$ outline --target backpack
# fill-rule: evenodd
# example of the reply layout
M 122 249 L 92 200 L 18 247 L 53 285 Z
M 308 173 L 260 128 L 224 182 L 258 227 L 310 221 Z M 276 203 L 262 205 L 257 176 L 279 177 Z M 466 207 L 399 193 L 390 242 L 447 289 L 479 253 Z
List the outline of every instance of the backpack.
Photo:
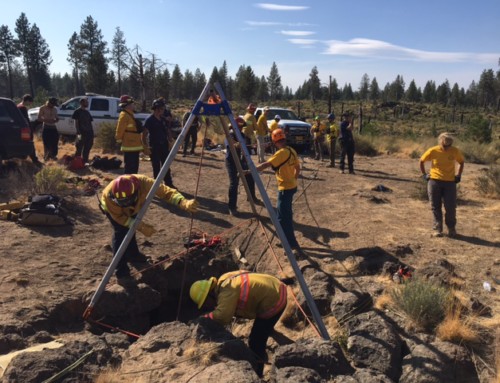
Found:
M 30 203 L 20 210 L 18 221 L 20 223 L 27 226 L 57 226 L 71 224 L 61 206 L 62 202 L 62 199 L 51 194 L 41 194 L 30 197 Z
M 100 170 L 106 170 L 119 169 L 122 163 L 123 162 L 119 159 L 115 157 L 109 158 L 106 156 L 102 157 L 95 155 L 90 164 L 93 167 Z

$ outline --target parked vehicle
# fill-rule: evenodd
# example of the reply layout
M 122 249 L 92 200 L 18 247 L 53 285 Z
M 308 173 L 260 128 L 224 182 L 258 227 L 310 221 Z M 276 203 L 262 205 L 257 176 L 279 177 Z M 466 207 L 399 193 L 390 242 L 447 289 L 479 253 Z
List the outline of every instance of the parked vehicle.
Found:
M 26 158 L 34 149 L 30 126 L 19 110 L 16 105 L 11 99 L 5 98 L 0 98 L 0 161 L 13 158 Z
M 91 93 L 87 93 L 86 95 L 74 97 L 62 104 L 58 109 L 58 114 L 59 120 L 56 124 L 58 131 L 61 135 L 72 136 L 76 136 L 76 130 L 72 116 L 74 111 L 80 107 L 80 100 L 85 97 L 88 99 L 89 103 L 88 109 L 93 118 L 94 133 L 97 135 L 101 128 L 101 124 L 105 122 L 110 122 L 115 123 L 118 119 L 120 111 L 119 105 L 119 98 L 99 95 Z M 32 124 L 36 124 L 39 108 L 33 108 L 28 111 L 29 119 Z M 135 117 L 142 122 L 151 114 L 148 113 L 135 113 Z
M 273 107 L 269 107 L 269 111 L 267 113 L 267 121 L 269 126 L 276 115 L 280 115 L 281 119 L 279 123 L 279 127 L 284 130 L 285 134 L 286 134 L 287 144 L 295 148 L 300 151 L 309 149 L 311 145 L 311 125 L 299 119 L 293 111 L 285 108 Z M 263 106 L 256 109 L 255 115 L 258 116 L 263 112 Z

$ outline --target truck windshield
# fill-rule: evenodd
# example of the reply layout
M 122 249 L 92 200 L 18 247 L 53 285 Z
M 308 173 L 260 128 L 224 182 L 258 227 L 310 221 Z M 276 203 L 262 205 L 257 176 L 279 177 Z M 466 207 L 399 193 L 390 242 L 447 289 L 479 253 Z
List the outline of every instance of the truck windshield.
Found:
M 294 112 L 290 110 L 280 109 L 270 109 L 267 114 L 267 119 L 270 120 L 274 119 L 275 116 L 278 115 L 284 120 L 299 120 L 299 119 L 295 114 Z

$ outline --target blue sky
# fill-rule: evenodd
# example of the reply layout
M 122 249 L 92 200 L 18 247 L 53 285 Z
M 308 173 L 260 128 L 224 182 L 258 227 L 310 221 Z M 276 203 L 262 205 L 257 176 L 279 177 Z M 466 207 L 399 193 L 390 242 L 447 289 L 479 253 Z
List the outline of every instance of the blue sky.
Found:
M 70 72 L 67 56 L 67 44 L 73 32 L 78 32 L 87 15 L 91 15 L 97 23 L 110 47 L 117 26 L 123 31 L 129 48 L 139 45 L 144 55 L 154 54 L 169 65 L 170 72 L 177 63 L 183 73 L 187 68 L 193 72 L 198 68 L 209 77 L 214 67 L 220 67 L 225 59 L 232 77 L 241 65 L 250 65 L 257 76 L 268 76 L 272 63 L 276 62 L 283 84 L 295 90 L 308 78 L 312 68 L 317 67 L 321 81 L 327 83 L 330 75 L 342 86 L 348 82 L 357 90 L 363 74 L 367 73 L 371 81 L 375 76 L 380 87 L 402 75 L 407 86 L 413 78 L 422 89 L 427 80 L 434 80 L 439 85 L 447 79 L 452 86 L 455 82 L 467 89 L 472 80 L 478 81 L 483 69 L 499 70 L 498 61 L 500 57 L 500 0 L 350 0 L 299 0 L 275 1 L 270 3 L 235 0 L 204 1 L 200 0 L 126 0 L 44 1 L 24 0 L 2 4 L 0 24 L 7 25 L 14 35 L 15 21 L 23 11 L 31 24 L 36 23 L 50 48 L 53 61 L 50 69 L 52 73 Z

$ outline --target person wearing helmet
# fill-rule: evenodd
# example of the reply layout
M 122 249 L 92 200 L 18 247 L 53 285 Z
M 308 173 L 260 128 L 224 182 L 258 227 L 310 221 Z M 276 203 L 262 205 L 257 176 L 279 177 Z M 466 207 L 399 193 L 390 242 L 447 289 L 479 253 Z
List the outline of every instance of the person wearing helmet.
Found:
M 151 159 L 151 163 L 153 170 L 153 174 L 155 179 L 157 178 L 170 152 L 169 147 L 167 121 L 164 117 L 164 112 L 166 108 L 165 102 L 161 99 L 157 99 L 153 101 L 151 108 L 153 112 L 145 121 L 144 128 L 144 140 L 149 148 Z M 171 188 L 175 188 L 173 182 L 170 169 L 169 169 L 164 178 L 164 183 Z
M 154 183 L 155 179 L 139 174 L 133 174 L 119 176 L 105 187 L 100 202 L 101 207 L 112 225 L 114 230 L 112 241 L 112 246 L 113 252 L 115 255 L 128 232 L 128 231 L 145 202 L 147 196 Z M 116 268 L 116 276 L 119 282 L 124 281 L 126 282 L 130 280 L 130 270 L 127 263 L 136 261 L 141 262 L 146 262 L 147 258 L 139 251 L 135 235 L 135 233 Z M 193 199 L 189 200 L 176 190 L 164 185 L 160 185 L 155 194 L 157 197 L 190 213 L 196 212 L 198 206 L 197 201 Z M 137 231 L 148 237 L 157 232 L 153 226 L 141 221 L 137 227 Z
M 225 149 L 226 147 L 225 164 L 229 179 L 228 202 L 228 213 L 233 216 L 238 216 L 237 203 L 238 196 L 239 178 L 238 171 L 229 146 L 230 145 L 229 141 L 225 138 Z M 239 160 L 243 169 L 248 170 L 248 165 L 242 153 L 240 142 L 239 142 L 231 124 L 228 125 L 230 137 L 236 151 Z M 255 204 L 260 205 L 264 204 L 255 196 L 255 183 L 253 178 L 250 174 L 246 174 L 245 177 L 247 183 L 252 197 Z M 246 123 L 242 117 L 237 117 L 235 120 L 239 130 L 241 131 L 245 127 Z
M 254 114 L 256 110 L 256 106 L 251 102 L 246 109 L 246 113 L 243 118 L 245 120 L 246 124 L 242 131 L 244 135 L 246 140 L 246 144 L 250 153 L 252 148 L 252 143 L 254 139 L 255 130 L 256 128 L 257 122 L 256 118 Z
M 199 309 L 211 311 L 204 316 L 224 325 L 229 325 L 233 317 L 249 319 L 254 319 L 248 342 L 249 347 L 259 359 L 256 368 L 256 373 L 262 377 L 264 364 L 267 360 L 266 345 L 268 339 L 287 305 L 287 289 L 285 284 L 272 275 L 256 273 L 241 270 L 223 274 L 219 279 L 212 277 L 207 280 L 200 280 L 193 283 L 190 289 L 190 297 Z
M 144 150 L 144 141 L 143 128 L 141 122 L 135 119 L 134 114 L 134 99 L 127 95 L 121 95 L 119 105 L 121 109 L 116 127 L 115 138 L 121 145 L 120 149 L 124 154 L 124 174 L 134 174 L 138 172 L 139 168 L 139 153 Z
M 332 113 L 330 113 L 327 118 L 328 120 L 328 124 L 326 132 L 327 132 L 327 140 L 329 144 L 329 149 L 330 163 L 327 167 L 335 167 L 336 144 L 337 139 L 338 135 L 338 130 L 335 121 L 335 115 Z
M 258 162 L 261 163 L 265 162 L 265 139 L 268 133 L 267 116 L 269 109 L 270 108 L 266 106 L 262 111 L 261 115 L 258 118 L 256 126 L 255 135 L 257 143 L 257 148 Z
M 274 118 L 269 127 L 269 131 L 272 133 L 275 130 L 279 128 L 279 123 L 281 119 L 280 114 L 279 116 L 278 114 L 274 116 Z
M 282 129 L 277 129 L 272 132 L 272 140 L 277 149 L 276 153 L 264 163 L 257 166 L 257 171 L 262 171 L 268 168 L 272 168 L 275 172 L 278 185 L 278 193 L 277 204 L 278 220 L 291 247 L 296 252 L 296 256 L 302 256 L 301 250 L 294 233 L 293 220 L 292 199 L 297 190 L 297 180 L 300 173 L 300 165 L 296 150 L 286 145 L 286 135 Z
M 58 151 L 59 135 L 56 124 L 59 120 L 57 111 L 58 101 L 56 97 L 50 97 L 46 102 L 46 104 L 40 107 L 37 120 L 42 123 L 42 138 L 44 149 L 44 160 L 57 160 Z
M 89 103 L 87 97 L 80 98 L 80 107 L 74 111 L 72 118 L 74 121 L 77 134 L 77 138 L 75 144 L 76 148 L 75 157 L 80 156 L 82 157 L 83 163 L 89 163 L 89 154 L 94 142 L 94 132 L 92 123 L 93 119 L 88 109 Z
M 315 116 L 313 124 L 311 128 L 311 133 L 313 137 L 313 142 L 315 154 L 315 159 L 318 160 L 323 161 L 323 146 L 326 130 L 326 125 L 322 124 L 319 116 Z
M 339 140 L 341 149 L 340 166 L 340 173 L 344 174 L 345 164 L 345 159 L 347 155 L 349 174 L 355 174 L 353 166 L 354 160 L 355 149 L 355 145 L 353 135 L 353 127 L 352 116 L 348 111 L 342 114 L 339 133 Z

